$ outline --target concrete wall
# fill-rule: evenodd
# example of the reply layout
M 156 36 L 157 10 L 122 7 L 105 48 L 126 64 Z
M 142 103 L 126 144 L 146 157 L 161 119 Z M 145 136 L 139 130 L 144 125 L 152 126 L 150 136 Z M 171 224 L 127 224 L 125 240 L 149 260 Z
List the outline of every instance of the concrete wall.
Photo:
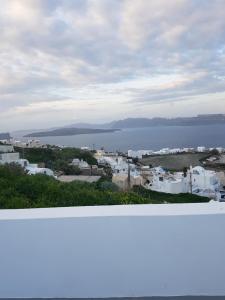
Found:
M 221 203 L 213 204 L 156 205 L 72 208 L 0 211 L 0 298 L 13 297 L 120 297 L 185 295 L 225 295 L 225 264 L 224 260 L 225 252 L 225 205 Z
M 0 152 L 13 152 L 14 151 L 14 147 L 11 145 L 0 145 Z
M 0 155 L 0 163 L 9 163 L 13 162 L 18 161 L 20 157 L 19 154 L 20 153 L 3 153 L 1 154 Z

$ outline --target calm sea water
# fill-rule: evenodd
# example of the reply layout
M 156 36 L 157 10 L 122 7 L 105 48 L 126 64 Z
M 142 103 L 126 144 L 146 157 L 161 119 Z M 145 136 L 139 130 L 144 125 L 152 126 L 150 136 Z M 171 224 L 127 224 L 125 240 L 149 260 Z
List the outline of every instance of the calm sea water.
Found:
M 208 126 L 178 126 L 156 127 L 126 129 L 112 133 L 91 134 L 70 136 L 44 137 L 39 139 L 45 143 L 57 145 L 62 145 L 79 147 L 86 146 L 97 149 L 103 147 L 107 150 L 115 150 L 126 151 L 130 149 L 136 150 L 141 149 L 147 149 L 158 150 L 167 147 L 173 148 L 178 147 L 195 147 L 199 146 L 214 147 L 218 147 L 220 146 L 225 147 L 225 125 L 212 125 Z

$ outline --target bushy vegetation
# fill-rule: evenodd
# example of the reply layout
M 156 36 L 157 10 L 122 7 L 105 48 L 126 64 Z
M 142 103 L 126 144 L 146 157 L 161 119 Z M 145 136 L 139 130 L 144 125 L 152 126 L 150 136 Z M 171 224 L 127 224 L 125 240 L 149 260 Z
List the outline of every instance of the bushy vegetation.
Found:
M 93 165 L 97 164 L 97 162 L 93 155 L 93 153 L 89 151 L 83 150 L 76 148 L 63 148 L 63 149 L 55 147 L 41 148 L 25 148 L 15 147 L 15 151 L 20 153 L 21 157 L 27 159 L 31 163 L 39 163 L 43 162 L 47 168 L 52 169 L 56 171 L 64 171 L 66 175 L 75 174 L 79 174 L 79 171 L 75 168 L 68 165 L 73 160 L 71 159 L 77 158 L 85 160 L 89 164 Z
M 0 166 L 0 209 L 26 208 L 49 207 L 79 206 L 102 205 L 136 204 L 159 203 L 172 202 L 170 203 L 183 202 L 207 202 L 209 199 L 187 194 L 181 195 L 174 195 L 158 193 L 139 188 L 134 188 L 134 190 L 129 192 L 119 192 L 113 184 L 105 182 L 95 183 L 86 183 L 77 181 L 70 183 L 62 183 L 51 177 L 44 175 L 38 175 L 28 176 L 18 165 L 6 165 L 4 166 Z
M 200 196 L 188 193 L 172 194 L 166 193 L 162 193 L 154 191 L 148 190 L 140 186 L 133 187 L 133 191 L 140 196 L 146 198 L 144 199 L 149 199 L 154 202 L 155 201 L 161 203 L 192 203 L 209 202 L 209 198 L 205 197 L 200 197 Z

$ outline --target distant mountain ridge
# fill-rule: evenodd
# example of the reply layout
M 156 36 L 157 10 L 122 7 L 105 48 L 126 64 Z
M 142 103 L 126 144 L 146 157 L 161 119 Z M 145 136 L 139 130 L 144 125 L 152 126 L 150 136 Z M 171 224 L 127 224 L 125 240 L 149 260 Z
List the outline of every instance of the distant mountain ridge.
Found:
M 122 120 L 114 121 L 109 123 L 99 124 L 77 123 L 67 126 L 73 128 L 80 128 L 80 126 L 84 128 L 91 128 L 108 129 L 139 128 L 143 127 L 162 126 L 189 126 L 204 125 L 221 124 L 225 124 L 225 114 L 210 114 L 208 115 L 199 115 L 195 117 L 189 117 L 167 118 L 162 118 L 158 117 L 154 118 L 127 118 Z
M 98 124 L 84 123 L 76 123 L 68 125 L 61 127 L 56 127 L 47 129 L 31 130 L 18 131 L 12 132 L 12 136 L 36 137 L 47 136 L 46 134 L 56 135 L 60 134 L 65 135 L 71 135 L 68 133 L 73 132 L 72 135 L 81 134 L 110 132 L 121 129 L 138 128 L 146 127 L 163 126 L 195 126 L 202 125 L 225 124 L 225 114 L 207 114 L 203 115 L 198 115 L 195 117 L 189 117 L 167 118 L 158 117 L 152 118 L 128 118 L 121 120 L 114 121 L 107 123 Z M 109 131 L 103 131 L 107 129 Z

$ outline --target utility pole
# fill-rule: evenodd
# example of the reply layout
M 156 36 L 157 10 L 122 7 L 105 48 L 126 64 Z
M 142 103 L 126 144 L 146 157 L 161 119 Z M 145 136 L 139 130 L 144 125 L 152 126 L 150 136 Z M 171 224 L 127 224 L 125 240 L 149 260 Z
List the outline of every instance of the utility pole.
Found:
M 191 195 L 193 191 L 192 190 L 192 166 L 190 166 L 190 189 Z
M 131 180 L 130 171 L 131 173 L 130 168 L 130 163 L 128 160 L 128 190 L 132 189 L 131 188 Z

